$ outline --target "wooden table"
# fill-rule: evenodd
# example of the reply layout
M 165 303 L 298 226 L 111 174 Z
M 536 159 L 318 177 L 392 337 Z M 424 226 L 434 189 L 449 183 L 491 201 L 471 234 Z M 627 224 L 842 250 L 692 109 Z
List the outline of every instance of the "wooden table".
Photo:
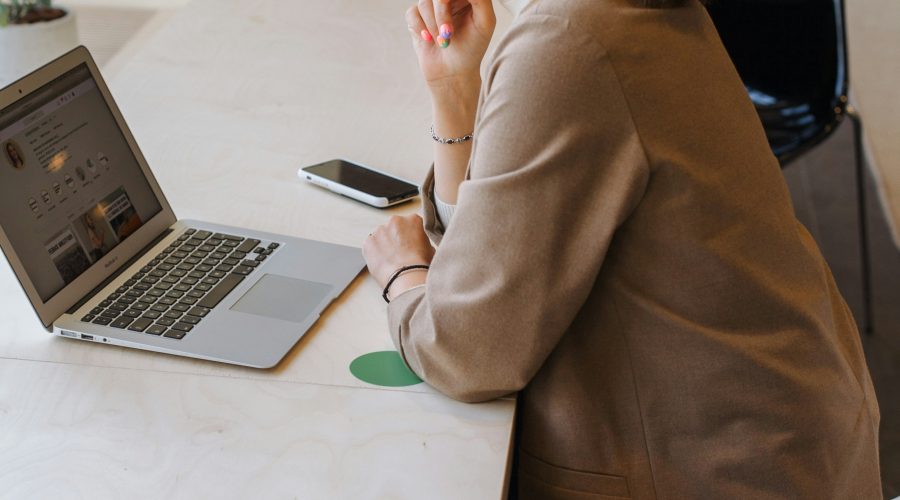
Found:
M 347 368 L 353 359 L 368 352 L 392 349 L 379 288 L 367 274 L 361 275 L 275 370 L 262 371 L 51 337 L 41 328 L 7 264 L 0 265 L 0 493 L 15 498 L 113 497 L 144 498 L 500 498 L 504 492 L 515 405 L 511 398 L 472 406 L 450 400 L 424 384 L 396 389 L 377 388 L 354 378 Z M 177 11 L 110 65 L 109 85 L 177 215 L 355 246 L 390 214 L 414 212 L 417 203 L 386 211 L 370 208 L 299 181 L 296 168 L 336 157 L 351 158 L 418 181 L 430 162 L 429 102 L 412 53 L 403 15 L 408 0 L 308 0 L 303 2 L 202 0 Z M 509 16 L 499 13 L 503 27 Z

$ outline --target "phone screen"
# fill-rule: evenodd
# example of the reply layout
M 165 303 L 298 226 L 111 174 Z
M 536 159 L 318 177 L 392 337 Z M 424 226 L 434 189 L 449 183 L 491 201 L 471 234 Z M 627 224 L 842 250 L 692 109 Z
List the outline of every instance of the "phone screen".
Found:
M 410 194 L 418 192 L 418 187 L 412 184 L 371 170 L 362 166 L 342 160 L 333 160 L 324 163 L 304 168 L 303 170 L 373 196 L 386 198 L 390 200 Z

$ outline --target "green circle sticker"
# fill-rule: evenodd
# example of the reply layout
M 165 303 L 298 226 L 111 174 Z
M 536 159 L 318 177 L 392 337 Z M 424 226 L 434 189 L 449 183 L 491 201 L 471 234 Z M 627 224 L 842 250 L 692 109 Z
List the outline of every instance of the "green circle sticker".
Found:
M 415 385 L 422 382 L 405 364 L 397 351 L 382 351 L 365 354 L 352 361 L 349 368 L 352 374 L 357 378 L 370 384 L 391 387 L 401 387 Z

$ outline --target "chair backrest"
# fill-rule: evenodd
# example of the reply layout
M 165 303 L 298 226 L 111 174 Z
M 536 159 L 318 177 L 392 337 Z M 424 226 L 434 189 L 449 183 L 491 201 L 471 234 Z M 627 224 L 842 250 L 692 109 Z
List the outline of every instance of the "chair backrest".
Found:
M 843 118 L 846 110 L 848 82 L 843 7 L 843 0 L 714 0 L 707 8 L 763 122 L 773 150 L 783 165 L 805 152 L 826 138 Z

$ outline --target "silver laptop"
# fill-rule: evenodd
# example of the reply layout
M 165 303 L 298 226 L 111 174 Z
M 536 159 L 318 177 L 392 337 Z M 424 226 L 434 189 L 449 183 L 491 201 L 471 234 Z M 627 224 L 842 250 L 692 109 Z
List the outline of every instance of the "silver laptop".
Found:
M 177 220 L 149 168 L 88 51 L 81 46 L 0 91 L 0 245 L 43 325 L 58 336 L 267 369 L 277 364 L 364 267 L 360 249 L 196 221 Z

